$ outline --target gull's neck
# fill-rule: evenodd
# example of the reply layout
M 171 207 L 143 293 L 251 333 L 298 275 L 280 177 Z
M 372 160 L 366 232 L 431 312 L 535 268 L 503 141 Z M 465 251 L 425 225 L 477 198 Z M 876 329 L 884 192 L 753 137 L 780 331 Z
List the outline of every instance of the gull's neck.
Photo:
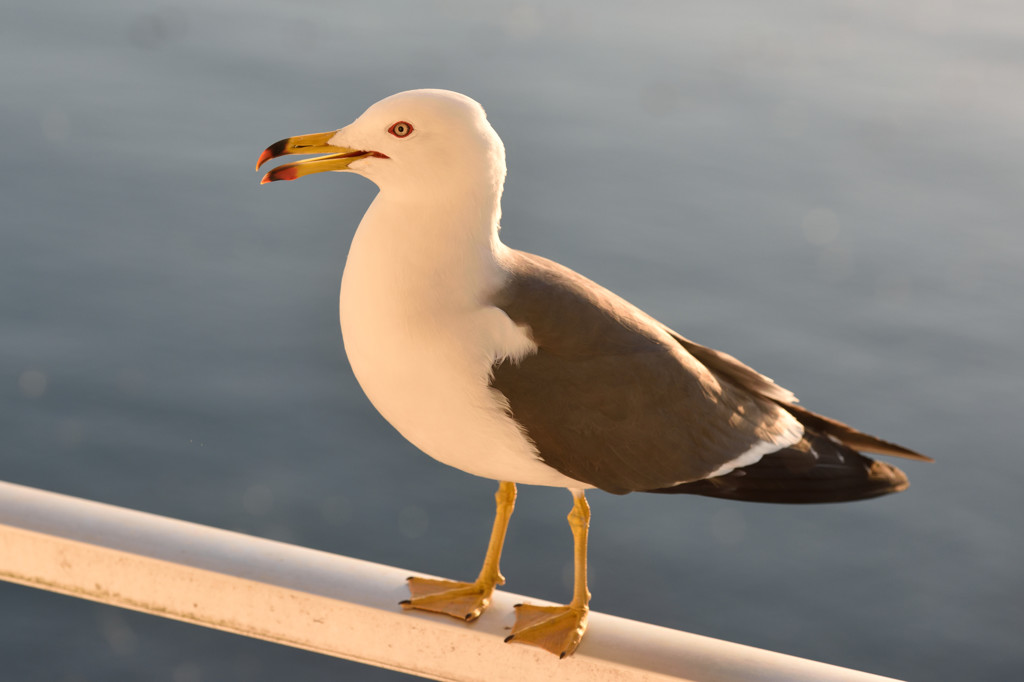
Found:
M 476 306 L 503 284 L 504 274 L 499 265 L 502 252 L 507 248 L 499 241 L 500 193 L 484 186 L 449 192 L 407 194 L 383 190 L 375 199 L 362 220 L 353 240 L 343 281 L 343 296 L 347 287 L 370 288 L 361 295 L 373 293 L 430 308 Z

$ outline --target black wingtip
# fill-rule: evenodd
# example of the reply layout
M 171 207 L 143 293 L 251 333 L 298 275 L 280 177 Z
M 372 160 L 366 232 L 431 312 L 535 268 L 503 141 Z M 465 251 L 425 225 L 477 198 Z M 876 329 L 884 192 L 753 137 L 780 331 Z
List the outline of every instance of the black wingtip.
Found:
M 758 462 L 717 477 L 689 482 L 668 488 L 649 491 L 659 493 L 690 494 L 749 502 L 800 504 L 836 503 L 867 499 L 905 490 L 909 485 L 906 474 L 900 469 L 885 462 L 865 457 L 846 445 L 807 428 L 803 441 L 795 445 L 766 455 Z

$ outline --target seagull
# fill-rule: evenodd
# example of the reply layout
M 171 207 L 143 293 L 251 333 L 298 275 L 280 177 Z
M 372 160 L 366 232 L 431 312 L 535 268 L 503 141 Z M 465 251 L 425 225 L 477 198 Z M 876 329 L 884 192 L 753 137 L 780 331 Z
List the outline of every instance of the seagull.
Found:
M 340 294 L 340 320 L 344 346 L 355 377 L 374 407 L 409 441 L 432 458 L 468 473 L 498 481 L 495 521 L 480 574 L 472 583 L 410 577 L 410 597 L 401 606 L 473 620 L 489 605 L 494 588 L 505 583 L 498 564 L 519 484 L 564 487 L 574 496 L 568 519 L 574 540 L 574 590 L 570 603 L 557 606 L 519 604 L 509 641 L 535 645 L 562 657 L 573 654 L 586 629 L 590 597 L 587 585 L 587 542 L 590 514 L 585 491 L 679 493 L 753 502 L 818 503 L 860 500 L 906 489 L 906 474 L 891 465 L 864 457 L 859 450 L 931 462 L 928 457 L 797 406 L 795 395 L 728 354 L 693 342 L 607 289 L 555 261 L 507 247 L 499 238 L 502 193 L 506 173 L 505 148 L 479 103 L 457 92 L 430 89 L 402 92 L 377 102 L 349 125 L 338 130 L 283 139 L 264 150 L 256 167 L 285 154 L 321 155 L 275 167 L 262 178 L 262 184 L 327 171 L 356 172 L 380 188 L 356 230 L 344 270 Z

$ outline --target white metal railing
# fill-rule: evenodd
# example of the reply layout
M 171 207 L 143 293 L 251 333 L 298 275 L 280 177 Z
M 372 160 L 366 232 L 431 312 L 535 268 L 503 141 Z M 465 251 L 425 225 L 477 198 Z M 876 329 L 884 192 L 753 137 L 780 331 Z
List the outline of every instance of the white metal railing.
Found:
M 0 579 L 440 680 L 511 681 L 557 679 L 561 682 L 616 680 L 690 680 L 702 682 L 734 682 L 738 680 L 816 681 L 881 681 L 882 677 L 598 613 L 591 613 L 588 633 L 574 656 L 561 660 L 536 648 L 503 643 L 513 620 L 512 606 L 526 598 L 503 591 L 496 592 L 490 609 L 474 624 L 421 612 L 404 612 L 397 603 L 406 596 L 405 570 L 8 483 L 0 482 Z

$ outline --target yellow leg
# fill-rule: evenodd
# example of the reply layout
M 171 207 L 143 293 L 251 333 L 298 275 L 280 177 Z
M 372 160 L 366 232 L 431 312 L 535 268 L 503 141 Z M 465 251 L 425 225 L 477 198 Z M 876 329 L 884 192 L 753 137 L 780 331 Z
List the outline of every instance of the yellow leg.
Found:
M 563 658 L 574 653 L 587 627 L 588 607 L 590 595 L 587 585 L 587 540 L 590 516 L 590 509 L 582 491 L 573 491 L 575 505 L 567 518 L 574 537 L 574 591 L 572 600 L 568 605 L 548 607 L 525 604 L 516 605 L 516 622 L 511 635 L 506 638 L 505 642 L 519 642 L 540 647 Z
M 495 586 L 504 584 L 505 580 L 500 572 L 499 565 L 506 532 L 514 507 L 517 487 L 511 482 L 501 482 L 496 495 L 496 515 L 484 562 L 478 578 L 471 583 L 413 577 L 407 579 L 411 598 L 400 603 L 406 609 L 416 609 L 445 614 L 469 621 L 478 618 L 488 605 Z

